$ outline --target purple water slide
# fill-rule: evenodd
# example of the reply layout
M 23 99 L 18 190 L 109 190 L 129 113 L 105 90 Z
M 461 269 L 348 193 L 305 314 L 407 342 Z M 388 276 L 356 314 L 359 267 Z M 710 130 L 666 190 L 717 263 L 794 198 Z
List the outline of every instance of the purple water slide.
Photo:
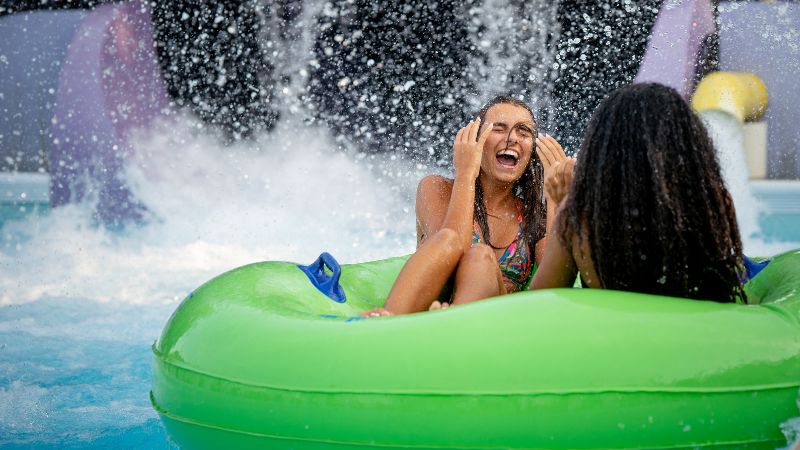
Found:
M 128 3 L 99 6 L 84 19 L 71 42 L 59 78 L 52 131 L 53 139 L 49 154 L 51 178 L 51 204 L 55 206 L 90 199 L 96 201 L 96 215 L 103 223 L 118 223 L 141 219 L 146 208 L 135 199 L 125 182 L 123 169 L 133 151 L 130 141 L 131 133 L 135 129 L 149 126 L 155 119 L 168 113 L 168 99 L 156 57 L 149 9 L 145 1 L 136 0 Z
M 672 87 L 688 99 L 694 89 L 694 84 L 700 50 L 706 36 L 711 35 L 716 29 L 712 2 L 708 0 L 665 0 L 660 10 L 648 43 L 647 49 L 638 73 L 635 82 L 658 82 Z

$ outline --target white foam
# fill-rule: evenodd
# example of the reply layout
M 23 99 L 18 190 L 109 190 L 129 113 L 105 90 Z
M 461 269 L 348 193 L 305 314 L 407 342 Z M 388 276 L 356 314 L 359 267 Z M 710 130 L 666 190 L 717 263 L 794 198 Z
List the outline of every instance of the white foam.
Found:
M 781 430 L 787 440 L 788 446 L 778 450 L 795 450 L 800 448 L 800 417 L 795 417 L 781 424 Z
M 153 217 L 148 225 L 117 233 L 92 225 L 90 204 L 70 205 L 52 210 L 48 215 L 8 223 L 4 228 L 6 251 L 0 253 L 0 266 L 6 276 L 0 277 L 0 305 L 28 302 L 51 296 L 131 303 L 174 302 L 211 277 L 238 266 L 261 260 L 313 261 L 321 251 L 329 251 L 341 262 L 356 262 L 409 253 L 414 249 L 413 189 L 426 168 L 397 160 L 389 153 L 382 156 L 359 155 L 343 150 L 323 131 L 293 122 L 252 141 L 225 147 L 212 136 L 199 131 L 195 121 L 177 118 L 135 138 L 137 156 L 126 174 L 135 195 L 149 207 Z
M 769 242 L 763 239 L 759 223 L 759 214 L 765 211 L 765 206 L 755 198 L 751 189 L 743 145 L 742 125 L 731 115 L 721 111 L 712 110 L 704 112 L 700 115 L 705 124 L 714 143 L 725 183 L 728 190 L 733 198 L 745 254 L 756 256 L 770 256 L 800 247 L 800 242 Z
M 174 303 L 215 275 L 244 264 L 264 260 L 312 261 L 321 251 L 329 251 L 342 262 L 355 262 L 409 253 L 414 249 L 413 189 L 421 176 L 432 169 L 395 159 L 390 153 L 370 156 L 339 149 L 340 145 L 320 130 L 291 119 L 272 133 L 228 147 L 199 129 L 195 121 L 177 118 L 135 138 L 136 157 L 127 174 L 135 194 L 149 207 L 154 219 L 147 225 L 118 233 L 93 225 L 90 204 L 69 205 L 52 210 L 49 214 L 6 223 L 3 232 L 4 250 L 0 252 L 0 305 L 25 303 L 49 297 L 76 298 L 139 304 Z M 757 217 L 762 208 L 750 192 L 740 151 L 742 142 L 735 123 L 706 116 L 718 149 L 727 185 L 734 199 L 747 255 L 771 255 L 799 247 L 800 243 L 765 241 L 759 237 Z

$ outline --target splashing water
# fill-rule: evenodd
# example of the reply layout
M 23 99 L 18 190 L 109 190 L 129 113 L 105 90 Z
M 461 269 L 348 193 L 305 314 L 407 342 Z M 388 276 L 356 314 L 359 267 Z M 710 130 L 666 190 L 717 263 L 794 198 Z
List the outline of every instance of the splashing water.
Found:
M 759 235 L 760 230 L 757 220 L 757 216 L 751 213 L 763 209 L 752 194 L 748 184 L 748 174 L 743 146 L 742 126 L 734 117 L 727 113 L 720 111 L 713 110 L 702 112 L 701 117 L 705 124 L 714 143 L 725 183 L 734 200 L 740 232 L 743 238 L 751 238 Z
M 800 444 L 800 417 L 796 417 L 789 420 L 781 424 L 781 430 L 786 438 L 788 443 L 794 443 L 780 450 L 796 450 Z M 800 400 L 799 402 L 798 401 L 800 407 Z
M 252 142 L 224 147 L 200 128 L 198 122 L 178 118 L 136 138 L 137 158 L 126 174 L 135 193 L 150 208 L 150 223 L 115 233 L 92 223 L 92 204 L 71 205 L 4 225 L 0 260 L 0 304 L 4 305 L 0 318 L 0 445 L 62 448 L 101 447 L 118 448 L 165 448 L 168 444 L 162 427 L 147 398 L 150 381 L 149 348 L 172 310 L 187 293 L 215 275 L 241 265 L 264 260 L 312 261 L 324 249 L 346 263 L 387 257 L 412 252 L 415 244 L 412 196 L 417 180 L 429 169 L 384 156 L 337 151 L 326 133 L 292 121 Z
M 759 222 L 759 215 L 765 211 L 765 207 L 755 197 L 751 191 L 743 144 L 742 126 L 734 117 L 725 112 L 712 110 L 701 113 L 701 118 L 705 124 L 714 143 L 726 186 L 733 198 L 737 216 L 737 220 L 744 248 L 745 255 L 768 256 L 800 247 L 800 243 L 794 242 L 769 242 L 762 238 Z
M 346 262 L 380 258 L 413 251 L 413 216 L 409 208 L 411 192 L 421 172 L 399 162 L 391 166 L 374 155 L 348 155 L 330 150 L 324 133 L 301 126 L 287 126 L 251 144 L 222 147 L 209 137 L 192 132 L 191 123 L 183 121 L 169 125 L 172 130 L 138 138 L 138 162 L 129 169 L 130 186 L 152 212 L 151 224 L 116 234 L 91 225 L 89 205 L 74 205 L 53 210 L 49 216 L 7 225 L 5 236 L 16 236 L 14 254 L 0 254 L 0 262 L 9 272 L 0 281 L 0 303 L 7 304 L 35 300 L 44 295 L 77 296 L 134 303 L 173 300 L 212 275 L 239 265 L 264 259 L 311 260 L 324 248 Z
M 480 102 L 499 94 L 511 93 L 522 96 L 539 110 L 545 110 L 550 106 L 554 80 L 557 75 L 555 67 L 555 44 L 560 34 L 557 18 L 558 3 L 540 0 L 523 2 L 508 0 L 488 0 L 470 8 L 465 13 L 471 18 L 468 22 L 469 35 L 478 54 L 468 68 L 468 75 L 478 88 L 478 96 L 472 98 L 472 109 L 477 110 L 482 106 Z

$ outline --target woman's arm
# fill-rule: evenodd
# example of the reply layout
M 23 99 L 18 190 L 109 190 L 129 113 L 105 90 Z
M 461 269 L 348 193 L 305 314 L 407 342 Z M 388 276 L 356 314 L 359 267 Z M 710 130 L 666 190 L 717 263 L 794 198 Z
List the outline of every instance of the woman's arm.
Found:
M 472 228 L 474 216 L 475 181 L 479 173 L 484 143 L 491 130 L 491 124 L 484 129 L 479 138 L 480 120 L 476 119 L 460 130 L 454 142 L 454 155 L 455 179 L 451 181 L 439 176 L 429 176 L 423 179 L 418 186 L 416 204 L 418 246 L 426 238 L 443 228 L 448 228 L 455 231 L 465 251 L 470 247 L 472 240 Z
M 416 202 L 415 207 L 417 231 L 417 247 L 440 229 L 444 220 L 450 201 L 453 188 L 453 180 L 448 179 L 438 175 L 430 175 L 423 178 L 419 183 L 416 194 Z
M 384 307 L 364 312 L 361 316 L 378 316 L 409 313 L 427 309 L 439 293 L 471 242 L 475 181 L 479 173 L 483 146 L 490 130 L 490 126 L 477 138 L 480 120 L 475 120 L 460 130 L 454 144 L 455 179 L 451 181 L 439 176 L 427 176 L 418 185 L 416 206 L 418 249 L 405 264 L 390 292 Z
M 536 139 L 536 151 L 543 168 L 543 173 L 545 184 L 554 177 L 553 172 L 563 166 L 564 162 L 569 160 L 560 144 L 552 136 L 545 134 L 540 134 Z M 547 244 L 548 238 L 551 234 L 552 225 L 555 218 L 557 208 L 563 197 L 553 198 L 553 193 L 545 187 L 546 211 L 546 230 L 545 237 L 537 242 L 535 246 L 535 258 L 537 265 L 541 265 Z
M 548 241 L 542 260 L 529 286 L 529 290 L 564 287 L 573 287 L 577 274 L 578 268 L 573 257 L 572 246 L 569 242 L 565 246 L 560 239 L 560 228 L 557 221 L 555 221 L 551 237 Z
M 553 179 L 552 171 L 562 165 L 564 161 L 572 159 L 567 157 L 563 149 L 556 139 L 547 134 L 540 134 L 536 139 L 536 151 L 543 168 L 543 176 L 546 183 L 548 179 Z M 552 198 L 550 190 L 545 189 L 545 197 L 547 201 L 547 213 L 546 230 L 549 232 L 552 226 L 556 210 L 563 197 L 557 198 Z
M 578 268 L 574 258 L 572 244 L 573 238 L 570 236 L 566 246 L 560 238 L 561 231 L 555 216 L 563 210 L 564 200 L 568 194 L 572 181 L 572 177 L 576 161 L 571 158 L 566 158 L 552 164 L 545 180 L 545 191 L 548 202 L 548 234 L 551 238 L 544 242 L 546 238 L 539 241 L 536 246 L 537 257 L 543 254 L 541 260 L 537 259 L 539 266 L 530 285 L 530 289 L 538 289 L 554 287 L 571 287 L 574 283 Z M 551 208 L 558 208 L 550 217 Z

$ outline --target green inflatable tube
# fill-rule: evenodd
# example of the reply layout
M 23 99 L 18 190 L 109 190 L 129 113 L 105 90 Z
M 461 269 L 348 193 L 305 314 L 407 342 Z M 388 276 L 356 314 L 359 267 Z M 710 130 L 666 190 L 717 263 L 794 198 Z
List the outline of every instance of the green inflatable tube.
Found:
M 800 383 L 800 250 L 779 255 L 745 287 L 754 305 L 724 304 L 604 290 L 564 289 L 524 292 L 443 311 L 377 319 L 356 319 L 359 312 L 382 304 L 405 257 L 342 266 L 340 282 L 347 300 L 340 304 L 318 291 L 295 263 L 265 262 L 242 267 L 219 276 L 197 289 L 177 308 L 154 346 L 152 401 L 173 441 L 185 449 L 251 448 L 298 449 L 495 449 L 774 448 L 787 445 L 778 424 L 799 414 L 797 402 Z

